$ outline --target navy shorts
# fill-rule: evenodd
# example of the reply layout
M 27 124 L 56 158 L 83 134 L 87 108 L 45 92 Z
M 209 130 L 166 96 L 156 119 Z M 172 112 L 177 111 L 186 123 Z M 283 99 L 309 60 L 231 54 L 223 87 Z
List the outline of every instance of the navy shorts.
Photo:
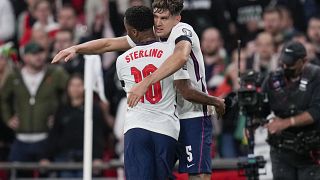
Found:
M 177 141 L 172 137 L 149 131 L 144 129 L 138 128 L 134 128 L 126 132 L 124 136 L 124 163 L 125 175 L 127 180 L 154 180 L 173 179 L 172 173 L 177 157 Z
M 212 133 L 213 128 L 212 123 L 210 115 L 209 117 L 199 117 L 187 119 L 180 119 L 180 124 L 179 147 L 179 173 L 200 174 L 211 174 L 212 170 L 211 161 L 211 155 Z

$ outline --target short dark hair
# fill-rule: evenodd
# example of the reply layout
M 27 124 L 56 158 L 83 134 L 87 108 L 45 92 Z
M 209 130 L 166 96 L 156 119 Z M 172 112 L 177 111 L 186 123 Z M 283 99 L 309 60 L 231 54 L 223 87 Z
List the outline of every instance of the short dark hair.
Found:
M 282 16 L 286 13 L 287 13 L 290 19 L 294 18 L 292 16 L 292 12 L 290 11 L 291 10 L 286 7 L 287 6 L 282 6 L 280 5 L 278 6 L 277 6 L 280 11 L 280 12 Z
M 125 19 L 126 23 L 139 31 L 144 31 L 148 30 L 152 28 L 154 24 L 154 20 L 153 13 L 151 9 L 145 6 L 135 6 L 128 8 L 125 13 Z
M 309 19 L 308 24 L 311 20 L 315 20 L 320 21 L 320 15 L 319 14 L 315 14 L 317 15 L 314 15 Z
M 277 6 L 270 6 L 266 7 L 263 13 L 263 15 L 268 14 L 277 13 L 278 14 L 280 18 L 282 18 L 282 14 L 280 8 Z
M 50 10 L 52 10 L 51 7 L 52 9 L 50 2 L 47 0 L 38 0 L 40 1 L 35 1 L 35 2 L 32 8 L 33 8 L 33 10 L 37 9 L 40 4 L 43 3 L 47 3 L 49 6 Z
M 73 31 L 68 29 L 63 28 L 63 29 L 58 30 L 57 33 L 66 33 L 70 34 L 70 37 L 72 41 L 74 40 L 75 36 Z
M 72 5 L 68 3 L 64 5 L 59 9 L 58 13 L 59 13 L 64 10 L 71 10 L 75 17 L 77 14 L 76 10 Z
M 181 12 L 183 8 L 183 0 L 155 0 L 152 4 L 152 8 L 155 9 L 157 9 L 156 12 L 161 12 L 167 10 L 169 11 L 171 15 L 180 15 Z

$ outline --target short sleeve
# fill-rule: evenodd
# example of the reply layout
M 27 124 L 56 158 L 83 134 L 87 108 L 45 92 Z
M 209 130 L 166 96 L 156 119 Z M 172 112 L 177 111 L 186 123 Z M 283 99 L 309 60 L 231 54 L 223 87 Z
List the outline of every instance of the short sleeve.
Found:
M 183 66 L 183 67 L 173 74 L 174 80 L 189 79 L 190 79 L 190 77 L 188 72 L 186 68 L 186 65 Z
M 128 44 L 132 47 L 135 47 L 136 45 L 131 38 L 127 35 L 126 37 L 127 39 Z
M 191 41 L 191 44 L 194 44 L 193 40 L 196 35 L 193 29 L 190 25 L 183 23 L 181 23 L 179 24 L 173 28 L 169 38 L 171 40 L 168 40 L 177 43 L 177 40 L 187 40 L 187 38 L 190 43 Z

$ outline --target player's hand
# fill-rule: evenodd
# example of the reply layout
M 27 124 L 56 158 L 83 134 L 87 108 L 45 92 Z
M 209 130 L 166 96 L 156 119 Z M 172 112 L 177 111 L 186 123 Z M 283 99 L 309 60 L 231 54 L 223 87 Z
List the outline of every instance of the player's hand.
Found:
M 218 120 L 219 118 L 220 120 L 225 112 L 225 100 L 221 98 L 218 98 L 217 96 L 216 101 L 217 99 L 215 107 L 218 117 L 217 115 L 218 118 Z
M 131 108 L 137 105 L 141 98 L 146 92 L 148 88 L 148 86 L 146 82 L 147 81 L 141 81 L 141 82 L 136 85 L 137 86 L 132 87 L 130 91 L 128 93 L 128 97 L 127 101 L 128 107 L 132 107 Z
M 60 51 L 53 59 L 51 62 L 52 63 L 56 63 L 63 59 L 66 63 L 67 62 L 71 59 L 75 57 L 77 52 L 76 49 L 76 47 L 74 46 L 72 46 L 68 48 Z
M 273 118 L 273 119 L 269 121 L 270 122 L 263 127 L 266 127 L 267 128 L 270 134 L 277 134 L 286 129 L 290 126 L 290 120 L 284 119 L 278 118 L 280 117 L 277 117 Z
M 19 126 L 19 120 L 17 116 L 16 115 L 14 116 L 13 117 L 9 119 L 8 123 L 8 127 L 9 127 L 14 130 L 16 130 Z

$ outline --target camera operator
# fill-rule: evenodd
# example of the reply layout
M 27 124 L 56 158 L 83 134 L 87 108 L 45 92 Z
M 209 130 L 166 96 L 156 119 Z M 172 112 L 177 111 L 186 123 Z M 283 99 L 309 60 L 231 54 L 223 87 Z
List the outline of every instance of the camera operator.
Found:
M 263 86 L 263 90 L 267 95 L 269 100 L 269 104 L 274 116 L 265 126 L 268 130 L 269 134 L 267 142 L 271 145 L 271 156 L 273 176 L 275 180 L 299 180 L 306 179 L 311 180 L 316 179 L 320 180 L 320 165 L 316 164 L 310 153 L 314 151 L 318 150 L 320 146 L 319 135 L 320 107 L 320 68 L 307 63 L 306 54 L 306 49 L 301 43 L 292 41 L 286 44 L 283 48 L 280 55 L 280 61 L 281 69 L 272 73 L 266 78 Z

